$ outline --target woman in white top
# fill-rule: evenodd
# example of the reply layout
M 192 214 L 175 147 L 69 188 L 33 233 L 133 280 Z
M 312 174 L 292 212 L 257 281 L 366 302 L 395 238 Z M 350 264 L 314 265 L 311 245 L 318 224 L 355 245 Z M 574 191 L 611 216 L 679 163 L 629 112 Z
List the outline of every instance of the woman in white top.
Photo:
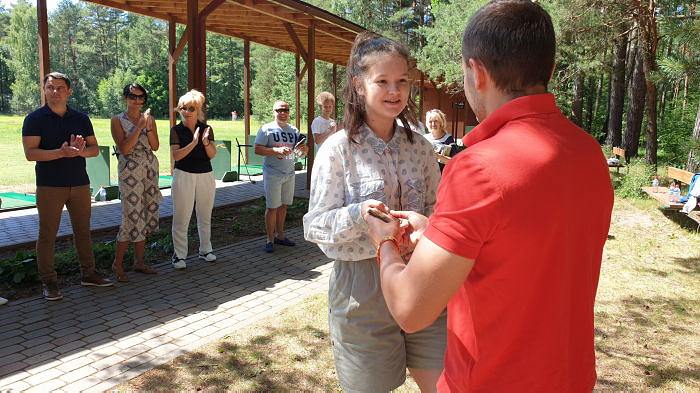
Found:
M 330 118 L 333 112 L 335 105 L 335 98 L 330 92 L 322 92 L 317 96 L 316 100 L 321 110 L 321 116 L 316 117 L 312 122 L 311 128 L 312 130 L 314 142 L 317 148 L 321 146 L 324 141 L 331 135 L 336 132 L 337 126 L 335 120 Z
M 364 33 L 358 36 L 353 46 L 347 68 L 347 86 L 345 90 L 345 130 L 333 134 L 319 151 L 312 173 L 309 211 L 304 217 L 304 231 L 306 240 L 316 243 L 327 256 L 335 261 L 329 288 L 329 322 L 335 363 L 341 387 L 347 391 L 390 391 L 404 383 L 407 366 L 422 391 L 433 391 L 442 369 L 446 337 L 446 318 L 444 314 L 432 326 L 413 334 L 404 333 L 388 311 L 381 289 L 375 248 L 367 235 L 368 210 L 373 207 L 410 210 L 430 215 L 435 203 L 440 174 L 429 143 L 412 131 L 397 125 L 397 117 L 405 124 L 415 123 L 415 105 L 410 98 L 408 50 L 398 43 L 371 33 Z

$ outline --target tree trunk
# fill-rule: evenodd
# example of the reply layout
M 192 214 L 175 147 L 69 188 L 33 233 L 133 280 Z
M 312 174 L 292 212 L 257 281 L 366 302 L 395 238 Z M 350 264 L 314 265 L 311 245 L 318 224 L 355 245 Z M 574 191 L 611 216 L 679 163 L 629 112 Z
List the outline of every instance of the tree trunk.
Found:
M 626 129 L 623 140 L 623 145 L 626 151 L 626 158 L 635 157 L 638 155 L 639 143 L 644 113 L 644 108 L 646 89 L 643 66 L 642 51 L 638 45 L 634 62 L 634 71 L 628 92 L 629 100 L 629 105 L 627 113 Z
M 608 121 L 606 144 L 609 145 L 619 147 L 621 142 L 621 135 L 622 117 L 624 109 L 625 79 L 625 68 L 627 41 L 627 34 L 620 34 L 615 41 L 613 69 L 611 84 L 611 92 L 609 108 L 609 123 Z
M 583 106 L 582 101 L 584 93 L 584 78 L 582 73 L 579 70 L 574 77 L 573 89 L 572 110 L 571 119 L 577 126 L 581 127 L 583 123 Z
M 700 102 L 699 104 L 694 127 L 691 139 L 691 148 L 689 152 L 688 159 L 686 166 L 686 170 L 692 172 L 696 172 L 700 171 Z
M 643 59 L 644 71 L 646 82 L 646 114 L 647 118 L 646 141 L 646 153 L 645 158 L 647 163 L 656 167 L 657 161 L 657 149 L 658 145 L 657 136 L 657 86 L 652 76 L 658 72 L 658 64 L 656 59 L 659 37 L 658 35 L 657 24 L 654 13 L 655 7 L 655 0 L 650 0 L 647 6 L 642 4 L 640 0 L 632 0 L 636 8 L 635 17 L 637 18 L 640 29 L 640 45 L 643 49 Z
M 592 130 L 593 117 L 594 109 L 594 103 L 597 103 L 597 97 L 593 96 L 596 92 L 596 89 L 594 88 L 595 84 L 595 79 L 589 77 L 588 84 L 588 93 L 586 96 L 586 114 L 585 129 L 590 133 Z

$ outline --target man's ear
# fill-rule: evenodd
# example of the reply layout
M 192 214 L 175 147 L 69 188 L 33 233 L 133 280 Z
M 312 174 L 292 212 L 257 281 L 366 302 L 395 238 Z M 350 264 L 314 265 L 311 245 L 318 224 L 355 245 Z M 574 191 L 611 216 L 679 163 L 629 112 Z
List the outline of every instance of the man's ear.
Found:
M 486 86 L 492 82 L 489 74 L 484 65 L 481 61 L 471 58 L 468 61 L 469 68 L 471 69 L 471 74 L 473 81 L 473 85 L 476 90 L 484 90 Z

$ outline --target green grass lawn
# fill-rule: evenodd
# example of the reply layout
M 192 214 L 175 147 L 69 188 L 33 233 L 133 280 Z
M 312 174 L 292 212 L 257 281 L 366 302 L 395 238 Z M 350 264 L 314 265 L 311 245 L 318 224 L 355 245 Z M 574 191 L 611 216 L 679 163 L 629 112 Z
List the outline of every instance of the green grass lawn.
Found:
M 0 149 L 3 153 L 0 159 L 0 191 L 14 191 L 23 192 L 33 190 L 35 182 L 34 163 L 25 160 L 21 139 L 21 132 L 24 116 L 16 116 L 0 115 Z M 236 149 L 235 138 L 239 139 L 240 143 L 244 143 L 243 139 L 244 131 L 244 122 L 240 120 L 235 122 L 222 120 L 213 120 L 209 122 L 213 129 L 217 140 L 232 140 L 232 165 L 236 165 L 238 153 Z M 169 121 L 165 119 L 157 120 L 157 126 L 160 139 L 161 147 L 156 153 L 160 163 L 160 174 L 170 174 L 169 144 Z M 104 146 L 112 146 L 114 143 L 111 136 L 110 127 L 110 118 L 91 118 L 98 144 Z M 115 157 L 111 157 L 110 163 L 111 168 L 110 175 L 112 179 L 116 181 L 117 175 L 117 162 Z M 259 122 L 251 119 L 251 135 L 255 135 L 260 126 Z M 305 133 L 306 125 L 302 124 L 301 130 Z

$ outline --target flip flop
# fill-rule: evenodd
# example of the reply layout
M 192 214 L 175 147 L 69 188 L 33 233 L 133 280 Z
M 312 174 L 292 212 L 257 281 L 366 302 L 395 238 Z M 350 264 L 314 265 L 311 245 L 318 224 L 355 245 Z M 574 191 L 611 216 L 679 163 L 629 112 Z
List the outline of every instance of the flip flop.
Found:
M 135 272 L 152 275 L 157 273 L 157 271 L 152 268 L 148 266 L 144 265 L 145 266 L 135 266 L 131 269 Z

